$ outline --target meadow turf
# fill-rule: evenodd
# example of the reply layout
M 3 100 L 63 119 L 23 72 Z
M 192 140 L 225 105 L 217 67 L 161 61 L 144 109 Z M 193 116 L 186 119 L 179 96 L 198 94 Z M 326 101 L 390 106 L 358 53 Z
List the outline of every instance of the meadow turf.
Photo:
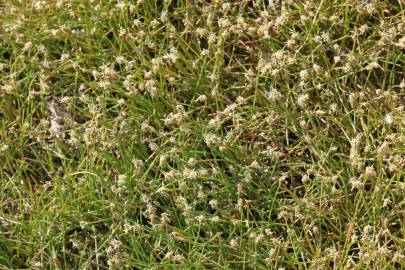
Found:
M 0 0 L 0 269 L 405 269 L 405 3 L 401 0 L 273 0 L 122 0 Z

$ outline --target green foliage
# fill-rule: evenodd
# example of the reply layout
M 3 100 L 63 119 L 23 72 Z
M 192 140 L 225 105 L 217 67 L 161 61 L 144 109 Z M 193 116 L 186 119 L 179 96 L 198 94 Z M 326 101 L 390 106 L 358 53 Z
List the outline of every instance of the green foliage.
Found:
M 345 0 L 282 1 L 124 0 L 44 0 L 0 1 L 0 269 L 400 269 L 404 268 L 405 229 L 404 225 L 405 153 L 404 8 L 402 1 L 359 1 Z

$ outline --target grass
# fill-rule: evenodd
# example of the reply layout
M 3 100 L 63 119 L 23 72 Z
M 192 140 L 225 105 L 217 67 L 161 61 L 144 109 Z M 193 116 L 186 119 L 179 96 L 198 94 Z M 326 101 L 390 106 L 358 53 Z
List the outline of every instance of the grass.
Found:
M 405 244 L 405 154 L 404 5 L 402 1 L 317 1 L 208 1 L 168 0 L 163 1 L 39 0 L 0 0 L 0 269 L 403 269 Z

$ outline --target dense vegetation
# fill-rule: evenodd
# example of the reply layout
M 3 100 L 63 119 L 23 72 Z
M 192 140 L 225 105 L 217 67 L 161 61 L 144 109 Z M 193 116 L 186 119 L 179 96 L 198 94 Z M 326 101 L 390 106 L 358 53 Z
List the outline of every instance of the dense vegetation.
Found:
M 316 0 L 302 1 L 242 0 L 238 1 L 170 0 L 0 0 L 0 269 L 376 269 L 405 269 L 405 83 L 404 76 L 405 22 L 404 3 L 400 0 Z

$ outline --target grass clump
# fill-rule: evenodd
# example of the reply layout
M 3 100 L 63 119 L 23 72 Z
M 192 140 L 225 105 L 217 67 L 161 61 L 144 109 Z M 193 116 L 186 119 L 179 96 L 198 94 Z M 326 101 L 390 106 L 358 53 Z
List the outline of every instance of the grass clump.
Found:
M 404 5 L 402 1 L 276 1 L 186 1 L 22 0 L 0 1 L 0 267 L 4 269 L 398 269 L 404 268 L 405 233 L 404 220 L 405 161 Z

